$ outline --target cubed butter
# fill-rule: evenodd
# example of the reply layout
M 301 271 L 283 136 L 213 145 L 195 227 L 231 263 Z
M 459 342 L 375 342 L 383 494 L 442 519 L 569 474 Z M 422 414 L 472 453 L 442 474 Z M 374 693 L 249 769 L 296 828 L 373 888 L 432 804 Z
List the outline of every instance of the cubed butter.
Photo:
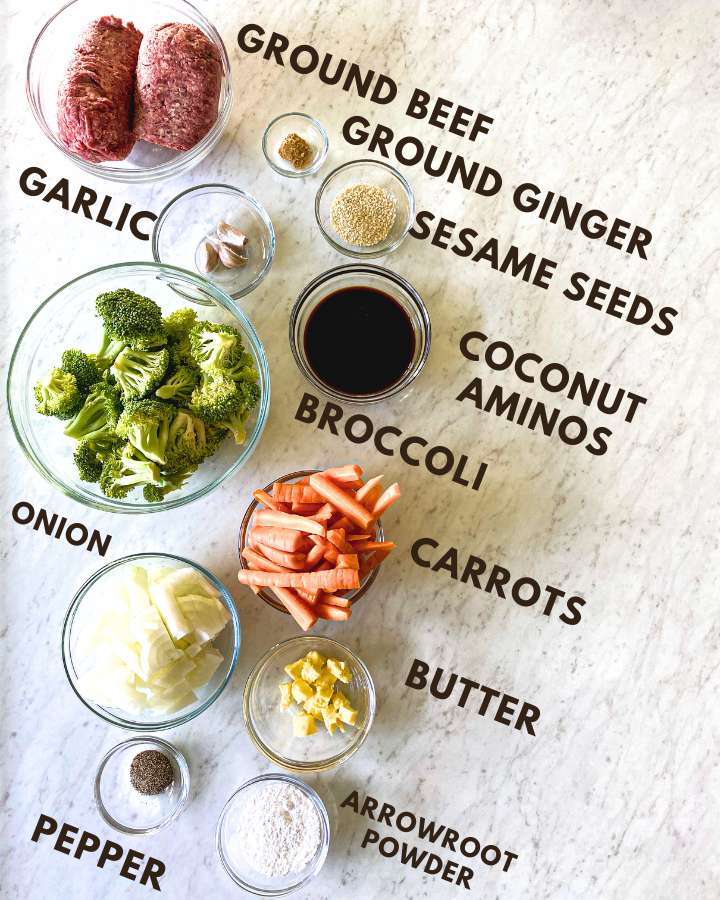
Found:
M 316 730 L 315 719 L 310 715 L 302 713 L 303 714 L 298 714 L 293 717 L 293 732 L 294 736 L 308 736 L 313 734 Z
M 331 658 L 327 659 L 327 668 L 336 678 L 344 683 L 350 683 L 352 676 L 351 670 L 346 662 Z
M 333 688 L 337 679 L 327 667 L 324 667 L 321 671 L 319 676 L 315 682 L 316 686 L 326 686 Z
M 292 682 L 288 682 L 280 683 L 281 701 L 281 705 L 283 709 L 288 709 L 292 704 L 293 700 L 291 691 L 292 689 Z
M 310 662 L 316 669 L 321 670 L 324 666 L 326 662 L 326 658 L 321 654 L 317 651 L 312 650 L 305 657 L 306 661 Z
M 340 706 L 337 710 L 337 716 L 343 723 L 354 726 L 356 724 L 357 716 L 357 711 L 347 706 Z
M 293 699 L 300 705 L 315 695 L 313 689 L 307 682 L 302 679 L 298 679 L 293 682 L 291 691 Z
M 310 661 L 306 659 L 301 670 L 301 678 L 310 683 L 316 682 L 321 673 L 322 667 L 317 667 Z
M 284 670 L 293 681 L 301 677 L 301 674 L 304 663 L 304 659 L 300 659 L 295 662 L 284 667 Z

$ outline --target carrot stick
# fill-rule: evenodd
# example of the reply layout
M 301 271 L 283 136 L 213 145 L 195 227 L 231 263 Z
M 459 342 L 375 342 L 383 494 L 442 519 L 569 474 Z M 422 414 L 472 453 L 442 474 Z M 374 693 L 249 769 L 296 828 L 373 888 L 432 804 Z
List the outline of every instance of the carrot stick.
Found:
M 325 477 L 330 478 L 334 481 L 339 482 L 350 482 L 360 480 L 363 474 L 361 467 L 355 464 L 350 464 L 342 466 L 330 468 L 326 470 L 322 473 Z M 312 476 L 310 476 L 309 482 L 312 486 Z
M 289 553 L 301 551 L 307 546 L 306 539 L 300 532 L 288 529 L 263 526 L 257 526 L 251 528 L 248 534 L 249 541 L 263 544 Z
M 252 569 L 257 570 L 271 572 L 285 572 L 290 571 L 282 566 L 267 559 L 264 555 L 249 547 L 245 547 L 242 552 L 243 558 L 248 562 Z
M 337 563 L 338 555 L 339 557 L 338 550 L 334 546 L 328 545 L 324 552 L 324 558 L 330 563 L 334 565 Z
M 349 608 L 352 604 L 352 599 L 335 594 L 330 594 L 323 592 L 321 592 L 318 598 L 318 602 L 324 605 L 331 605 L 343 608 Z
M 396 544 L 390 541 L 381 542 L 375 541 L 366 541 L 353 544 L 353 550 L 358 553 L 367 551 L 386 550 L 390 551 L 395 548 Z
M 359 562 L 357 554 L 353 553 L 351 554 L 338 554 L 336 561 L 336 566 L 340 569 L 352 569 L 359 570 Z
M 257 490 L 253 492 L 253 496 L 259 504 L 261 504 L 267 508 L 272 510 L 281 511 L 284 509 L 284 505 L 274 499 L 266 492 L 262 490 Z
M 325 503 L 320 509 L 313 513 L 311 517 L 317 521 L 322 522 L 327 522 L 335 512 L 335 510 L 331 503 Z
M 372 514 L 374 518 L 378 517 L 401 496 L 400 488 L 398 483 L 393 483 L 382 494 L 375 504 L 372 510 Z
M 273 591 L 281 602 L 292 616 L 304 632 L 310 630 L 317 620 L 318 616 L 312 608 L 299 597 L 294 591 L 281 587 L 274 587 Z
M 320 572 L 321 571 L 329 571 L 335 568 L 331 563 L 324 559 L 320 564 L 315 567 L 314 571 Z
M 295 514 L 307 516 L 313 515 L 321 509 L 323 505 L 322 503 L 311 503 L 293 502 L 290 507 L 290 511 Z
M 321 618 L 329 620 L 342 621 L 349 619 L 352 613 L 351 608 L 341 608 L 335 605 L 317 602 L 312 610 Z
M 273 491 L 272 495 L 275 500 L 288 503 L 322 503 L 323 499 L 309 485 L 295 484 L 290 484 L 282 482 L 275 482 L 273 486 Z
M 323 560 L 325 551 L 323 545 L 315 544 L 308 553 L 306 559 L 306 563 L 309 568 L 313 568 L 317 562 Z
M 332 523 L 332 527 L 335 529 L 343 528 L 346 532 L 346 534 L 350 534 L 357 526 L 346 517 L 345 516 L 341 516 Z
M 322 524 L 312 519 L 270 509 L 257 510 L 254 515 L 254 524 L 262 526 L 271 526 L 288 529 L 325 536 L 326 530 Z
M 238 579 L 242 584 L 273 588 L 277 587 L 300 588 L 308 591 L 321 590 L 332 593 L 339 591 L 356 590 L 359 586 L 359 580 L 358 571 L 353 569 L 336 569 L 326 571 L 305 573 L 297 572 L 289 572 L 275 573 L 242 569 L 238 573 Z
M 356 499 L 363 505 L 371 511 L 382 492 L 381 481 L 383 476 L 377 476 L 368 480 L 363 487 L 358 490 L 356 494 Z
M 385 558 L 389 555 L 390 551 L 388 550 L 378 550 L 373 552 L 370 556 L 364 559 L 360 567 L 360 577 L 364 579 L 373 569 L 380 565 Z
M 349 535 L 347 539 L 352 543 L 360 541 L 366 541 L 371 539 L 372 535 L 368 533 L 356 533 L 358 534 Z
M 339 551 L 343 552 L 346 545 L 346 541 L 345 538 L 346 534 L 344 529 L 327 529 L 327 540 L 335 546 Z
M 261 543 L 257 546 L 259 546 L 264 556 L 269 560 L 287 569 L 299 571 L 305 570 L 307 558 L 305 553 L 289 553 Z
M 354 496 L 341 488 L 323 475 L 311 475 L 310 480 L 311 486 L 329 502 L 331 503 L 349 519 L 364 529 L 368 528 L 373 520 L 373 516 L 365 507 L 358 503 Z

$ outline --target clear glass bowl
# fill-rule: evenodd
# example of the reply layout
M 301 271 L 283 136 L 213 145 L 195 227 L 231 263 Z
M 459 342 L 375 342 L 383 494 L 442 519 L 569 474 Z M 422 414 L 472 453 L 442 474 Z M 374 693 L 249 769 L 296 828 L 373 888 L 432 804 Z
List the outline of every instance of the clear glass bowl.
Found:
M 246 510 L 242 519 L 238 541 L 239 560 L 241 568 L 248 569 L 252 568 L 241 555 L 247 543 L 247 535 L 252 526 L 253 516 L 259 505 L 257 500 L 253 499 Z M 382 563 L 362 579 L 360 586 L 357 590 L 346 591 L 341 593 L 352 601 L 352 606 L 365 595 L 373 584 L 382 567 Z M 276 478 L 262 489 L 266 492 L 271 494 L 273 485 L 276 481 L 288 483 L 294 482 L 308 475 L 321 471 L 317 468 L 293 472 Z M 268 589 L 260 588 L 257 596 L 270 606 L 284 613 L 289 615 L 288 611 L 278 598 Z M 384 541 L 384 533 L 380 518 L 376 521 L 373 541 Z
M 278 174 L 293 178 L 305 177 L 316 173 L 325 162 L 329 148 L 329 139 L 325 129 L 318 120 L 304 113 L 295 112 L 283 114 L 273 119 L 265 129 L 262 140 L 263 153 L 268 164 Z M 292 132 L 296 133 L 312 147 L 314 152 L 308 165 L 299 170 L 280 156 L 278 151 L 285 137 Z
M 347 761 L 363 744 L 373 723 L 376 706 L 375 688 L 371 676 L 363 662 L 346 645 L 326 637 L 314 637 L 309 635 L 292 638 L 273 646 L 257 663 L 248 677 L 243 693 L 243 711 L 248 734 L 259 750 L 275 764 L 295 772 L 317 772 L 331 769 Z M 332 657 L 347 662 L 352 672 L 351 683 L 341 685 L 342 690 L 358 713 L 356 726 L 346 726 L 345 734 L 337 730 L 332 735 L 320 724 L 313 736 L 293 737 L 292 718 L 288 711 L 281 709 L 279 684 L 289 679 L 283 668 L 311 651 L 316 650 L 326 657 Z
M 330 843 L 330 823 L 326 807 L 316 791 L 299 779 L 289 775 L 276 773 L 256 777 L 243 784 L 229 799 L 222 810 L 216 831 L 216 847 L 223 868 L 235 884 L 247 891 L 259 896 L 274 897 L 287 895 L 305 886 L 317 876 L 325 861 Z M 270 878 L 252 868 L 244 857 L 240 849 L 233 847 L 233 830 L 242 820 L 244 803 L 252 792 L 272 783 L 289 784 L 301 791 L 313 804 L 318 814 L 321 836 L 318 850 L 303 871 L 276 878 Z
M 98 177 L 125 183 L 146 183 L 168 178 L 188 170 L 202 160 L 218 142 L 227 123 L 232 105 L 232 81 L 229 57 L 222 39 L 213 25 L 195 6 L 185 0 L 123 0 L 107 9 L 98 8 L 97 0 L 72 0 L 60 8 L 46 23 L 39 33 L 30 52 L 26 76 L 26 93 L 34 116 L 44 134 L 66 157 L 82 169 Z M 154 25 L 172 22 L 195 24 L 218 48 L 223 71 L 217 120 L 206 136 L 189 151 L 177 151 L 139 140 L 126 160 L 97 163 L 90 162 L 69 151 L 58 137 L 57 120 L 57 94 L 67 66 L 81 34 L 89 22 L 108 12 L 132 23 L 144 33 Z
M 130 738 L 114 747 L 102 758 L 95 777 L 94 796 L 98 811 L 105 822 L 114 829 L 129 834 L 150 834 L 158 831 L 179 817 L 189 798 L 190 777 L 188 765 L 183 754 L 171 744 L 157 737 Z M 161 751 L 169 760 L 173 769 L 174 781 L 168 789 L 158 795 L 144 795 L 135 790 L 130 780 L 130 764 L 137 754 L 149 750 Z
M 148 262 L 129 262 L 96 269 L 65 284 L 40 305 L 22 331 L 11 358 L 7 386 L 8 407 L 15 434 L 29 461 L 51 484 L 73 499 L 88 506 L 110 512 L 147 513 L 176 508 L 208 494 L 240 469 L 253 452 L 261 436 L 268 413 L 270 394 L 269 368 L 263 347 L 251 323 L 237 305 L 225 294 L 202 278 L 180 269 Z M 62 352 L 71 346 L 92 351 L 100 345 L 102 326 L 93 306 L 98 294 L 124 286 L 155 300 L 166 315 L 189 304 L 178 292 L 194 290 L 203 294 L 207 305 L 198 309 L 199 318 L 231 324 L 242 332 L 246 349 L 252 355 L 258 374 L 262 398 L 246 423 L 247 439 L 243 445 L 237 446 L 232 438 L 225 440 L 218 451 L 201 465 L 180 490 L 170 493 L 162 502 L 150 503 L 143 501 L 142 492 L 134 491 L 124 499 L 110 499 L 101 493 L 98 484 L 80 481 L 73 462 L 73 441 L 63 434 L 63 421 L 36 413 L 32 386 L 48 371 L 59 365 Z
M 93 574 L 76 593 L 65 616 L 62 633 L 62 655 L 65 672 L 74 692 L 86 707 L 105 721 L 126 729 L 142 732 L 165 730 L 184 724 L 202 713 L 216 701 L 230 680 L 238 658 L 241 639 L 240 621 L 232 596 L 220 581 L 210 572 L 199 564 L 181 557 L 162 553 L 142 553 L 123 557 L 106 565 Z M 147 712 L 134 718 L 122 710 L 101 705 L 84 695 L 78 682 L 89 666 L 82 658 L 82 634 L 90 619 L 93 602 L 107 590 L 108 584 L 117 576 L 119 567 L 139 564 L 148 567 L 191 567 L 209 580 L 217 591 L 231 618 L 229 622 L 212 643 L 223 656 L 223 660 L 208 684 L 198 692 L 200 696 L 195 703 L 173 714 L 166 715 Z
M 152 251 L 156 262 L 178 266 L 191 271 L 197 270 L 196 259 L 199 247 L 205 238 L 214 236 L 218 224 L 226 222 L 239 228 L 248 237 L 246 265 L 231 270 L 220 264 L 209 274 L 200 274 L 234 299 L 238 299 L 254 290 L 270 271 L 276 247 L 275 233 L 271 220 L 262 205 L 251 196 L 238 188 L 221 184 L 206 184 L 187 189 L 172 199 L 163 209 L 155 223 L 152 238 Z M 184 297 L 202 303 L 204 299 L 196 291 L 183 291 Z
M 333 170 L 323 181 L 316 195 L 315 204 L 315 216 L 322 235 L 333 248 L 342 254 L 361 259 L 371 259 L 391 253 L 401 244 L 411 227 L 415 217 L 415 204 L 413 191 L 406 179 L 392 166 L 386 163 L 370 159 L 363 159 L 346 163 Z M 334 200 L 344 189 L 360 183 L 378 186 L 385 189 L 394 196 L 396 203 L 396 218 L 387 236 L 383 241 L 368 247 L 349 244 L 338 235 L 331 222 L 331 211 Z
M 308 284 L 299 295 L 291 311 L 289 322 L 289 337 L 291 350 L 300 371 L 318 390 L 339 401 L 360 404 L 365 404 L 383 400 L 407 390 L 420 373 L 429 355 L 431 342 L 431 325 L 429 313 L 421 297 L 412 285 L 398 274 L 382 267 L 368 263 L 352 263 L 331 269 L 319 275 Z M 328 295 L 351 287 L 370 287 L 389 295 L 399 304 L 409 317 L 415 337 L 415 353 L 405 372 L 398 381 L 381 392 L 363 395 L 345 393 L 327 384 L 316 375 L 305 352 L 304 332 L 312 312 Z M 370 354 L 367 364 L 372 365 L 372 358 Z

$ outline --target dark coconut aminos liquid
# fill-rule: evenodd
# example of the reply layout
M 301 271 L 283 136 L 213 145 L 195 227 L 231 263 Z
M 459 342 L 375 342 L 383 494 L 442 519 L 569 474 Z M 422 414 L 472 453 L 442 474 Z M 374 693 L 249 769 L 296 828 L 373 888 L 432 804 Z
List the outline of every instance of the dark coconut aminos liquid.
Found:
M 415 353 L 415 336 L 410 318 L 398 302 L 386 293 L 371 287 L 353 286 L 336 291 L 321 300 L 309 316 L 303 337 L 305 354 L 311 369 L 319 379 L 329 387 L 344 393 L 359 396 L 379 393 L 398 383 L 408 370 Z

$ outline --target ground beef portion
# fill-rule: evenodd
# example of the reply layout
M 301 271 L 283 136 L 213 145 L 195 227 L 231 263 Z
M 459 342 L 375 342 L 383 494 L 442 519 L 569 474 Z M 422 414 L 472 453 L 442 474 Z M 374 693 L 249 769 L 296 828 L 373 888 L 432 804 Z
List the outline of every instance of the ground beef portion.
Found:
M 59 89 L 57 117 L 60 140 L 70 151 L 91 162 L 126 159 L 136 142 L 132 131 L 132 111 L 135 70 L 143 34 L 130 23 L 126 25 L 117 17 L 105 16 L 90 23 L 84 32 L 69 64 Z
M 219 51 L 210 39 L 195 25 L 174 23 L 155 27 L 143 39 L 138 60 L 135 99 L 135 116 L 134 129 L 136 138 L 165 147 L 184 151 L 190 149 L 206 135 L 217 119 L 222 76 L 222 69 Z

